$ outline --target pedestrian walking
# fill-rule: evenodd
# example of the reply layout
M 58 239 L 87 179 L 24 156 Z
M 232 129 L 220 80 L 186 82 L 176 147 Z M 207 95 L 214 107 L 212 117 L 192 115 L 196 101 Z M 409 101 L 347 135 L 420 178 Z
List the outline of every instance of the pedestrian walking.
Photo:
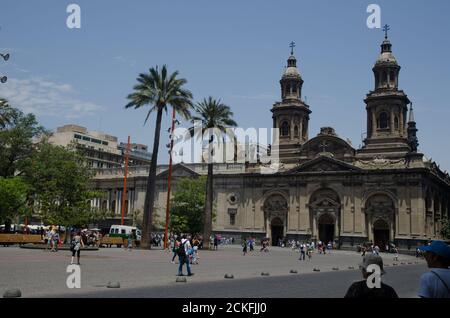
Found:
M 173 252 L 173 256 L 171 262 L 173 264 L 175 263 L 175 259 L 178 254 L 178 249 L 180 248 L 181 242 L 181 238 L 179 237 L 178 236 L 175 240 L 174 245 L 172 250 Z
M 308 261 L 310 261 L 312 257 L 312 253 L 314 249 L 313 246 L 314 245 L 308 245 L 307 247 L 307 251 Z
M 134 237 L 134 233 L 136 233 L 132 231 L 128 236 L 127 243 L 128 243 L 127 245 L 128 251 L 131 251 L 133 246 Z
M 247 241 L 244 237 L 242 245 L 243 247 L 243 256 L 245 256 L 247 252 Z
M 430 271 L 421 276 L 420 281 L 418 296 L 424 298 L 450 298 L 450 246 L 443 241 L 435 240 L 430 245 L 419 247 L 420 250 L 424 252 L 424 256 Z
M 214 246 L 214 250 L 218 250 L 218 244 L 219 240 L 217 236 L 218 235 L 214 235 L 214 240 L 213 242 Z
M 71 265 L 72 265 L 74 260 L 75 254 L 77 255 L 77 264 L 80 265 L 80 251 L 83 246 L 84 249 L 84 243 L 81 236 L 81 231 L 78 231 L 76 235 L 73 237 L 71 242 L 70 249 L 72 253 L 71 261 Z
M 250 238 L 249 243 L 250 252 L 254 251 L 254 239 L 252 238 Z
M 305 260 L 305 251 L 306 247 L 304 243 L 301 243 L 300 246 L 300 256 L 299 260 Z
M 189 240 L 186 237 L 186 235 L 183 235 L 177 254 L 178 254 L 179 260 L 178 276 L 184 276 L 183 273 L 183 265 L 186 264 L 187 272 L 187 276 L 192 276 L 193 274 L 191 271 L 189 261 L 189 257 L 187 252 L 191 247 Z

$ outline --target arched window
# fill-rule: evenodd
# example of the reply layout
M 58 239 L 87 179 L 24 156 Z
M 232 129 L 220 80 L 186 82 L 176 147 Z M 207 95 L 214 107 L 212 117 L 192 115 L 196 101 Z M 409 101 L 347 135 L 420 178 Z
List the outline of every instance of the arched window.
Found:
M 391 71 L 390 76 L 390 81 L 391 81 L 390 85 L 395 87 L 396 85 L 396 79 L 395 72 L 393 71 Z
M 294 135 L 295 137 L 299 137 L 299 130 L 297 125 L 295 125 L 294 128 Z
M 377 128 L 381 129 L 385 129 L 389 128 L 389 115 L 385 112 L 381 112 L 378 117 L 377 124 Z
M 382 74 L 382 84 L 385 85 L 387 84 L 387 73 L 384 71 Z
M 289 136 L 289 124 L 285 121 L 284 121 L 281 126 L 281 135 L 284 136 Z
M 377 71 L 375 74 L 375 84 L 376 88 L 380 86 L 379 80 L 380 80 L 379 74 Z
M 395 129 L 399 129 L 399 120 L 397 116 L 395 116 L 394 121 L 394 125 Z
M 290 84 L 286 84 L 285 94 L 288 95 L 290 94 Z

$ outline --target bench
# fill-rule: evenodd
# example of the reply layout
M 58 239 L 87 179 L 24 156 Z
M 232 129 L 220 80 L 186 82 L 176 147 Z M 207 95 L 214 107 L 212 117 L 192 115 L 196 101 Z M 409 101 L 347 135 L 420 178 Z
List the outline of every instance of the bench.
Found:
M 100 240 L 99 247 L 101 247 L 104 245 L 107 247 L 112 247 L 112 245 L 115 245 L 120 248 L 122 245 L 126 244 L 126 243 L 122 237 L 104 237 Z
M 15 234 L 0 234 L 0 245 L 7 246 L 17 244 L 21 245 L 31 243 L 42 243 L 43 241 L 41 237 L 41 235 L 37 235 Z

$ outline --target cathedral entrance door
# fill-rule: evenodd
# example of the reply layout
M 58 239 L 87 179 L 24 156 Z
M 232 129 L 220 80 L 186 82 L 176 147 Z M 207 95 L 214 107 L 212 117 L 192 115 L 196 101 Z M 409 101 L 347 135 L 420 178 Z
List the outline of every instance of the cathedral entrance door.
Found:
M 280 239 L 283 239 L 284 235 L 284 227 L 283 223 L 280 218 L 274 218 L 271 223 L 271 232 L 272 246 L 278 246 L 278 243 Z
M 373 226 L 374 240 L 374 245 L 379 246 L 380 250 L 385 251 L 386 248 L 385 248 L 388 243 L 389 245 L 389 237 L 390 239 L 389 230 L 389 224 L 385 221 L 380 219 L 375 222 Z
M 329 214 L 323 214 L 319 219 L 318 224 L 319 240 L 326 244 L 331 241 L 332 242 L 334 241 L 335 231 L 335 221 L 333 216 Z

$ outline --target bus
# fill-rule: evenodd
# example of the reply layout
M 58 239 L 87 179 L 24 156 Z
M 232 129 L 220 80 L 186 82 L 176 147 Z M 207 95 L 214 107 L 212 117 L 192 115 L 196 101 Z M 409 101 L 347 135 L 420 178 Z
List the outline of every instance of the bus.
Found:
M 109 232 L 109 237 L 121 237 L 125 239 L 127 239 L 130 234 L 134 231 L 136 232 L 136 240 L 139 241 L 141 240 L 141 235 L 142 235 L 141 231 L 137 227 L 120 225 L 112 225 Z

